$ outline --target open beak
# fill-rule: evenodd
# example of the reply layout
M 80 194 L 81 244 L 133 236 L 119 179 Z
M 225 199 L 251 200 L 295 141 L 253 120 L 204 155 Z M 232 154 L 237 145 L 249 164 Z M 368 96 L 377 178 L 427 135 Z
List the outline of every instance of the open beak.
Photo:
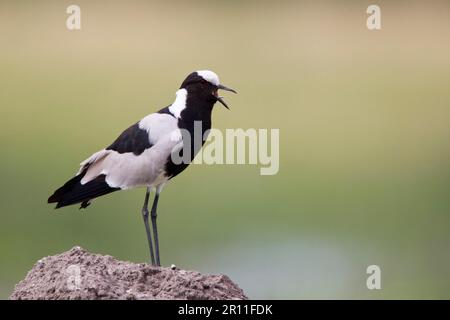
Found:
M 227 87 L 223 85 L 219 84 L 218 86 L 218 90 L 219 89 L 232 92 L 236 94 L 238 93 L 233 89 Z M 217 101 L 219 101 L 222 105 L 228 109 L 230 108 L 228 106 L 223 99 L 223 97 L 217 96 Z

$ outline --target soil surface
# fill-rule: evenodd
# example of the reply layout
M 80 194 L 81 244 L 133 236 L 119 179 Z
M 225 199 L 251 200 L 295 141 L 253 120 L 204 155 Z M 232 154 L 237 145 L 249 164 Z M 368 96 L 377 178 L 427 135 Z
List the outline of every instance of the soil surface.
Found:
M 225 275 L 205 275 L 195 271 L 188 271 L 175 268 L 156 267 L 143 263 L 139 264 L 117 260 L 113 257 L 93 254 L 79 247 L 75 247 L 70 250 L 58 255 L 46 257 L 38 261 L 28 273 L 24 280 L 17 284 L 10 298 L 14 300 L 21 299 L 247 299 L 243 291 Z

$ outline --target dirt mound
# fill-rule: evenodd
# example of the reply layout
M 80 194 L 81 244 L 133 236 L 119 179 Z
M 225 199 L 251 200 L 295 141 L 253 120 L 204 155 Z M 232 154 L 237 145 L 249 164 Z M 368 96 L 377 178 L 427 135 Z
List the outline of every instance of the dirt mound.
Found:
M 29 272 L 24 280 L 17 284 L 9 299 L 22 299 L 247 299 L 242 290 L 225 275 L 204 275 L 194 271 L 189 271 L 172 268 L 154 267 L 144 263 L 138 264 L 116 260 L 112 257 L 90 253 L 79 247 L 75 247 L 70 250 L 61 254 L 44 258 L 38 261 Z

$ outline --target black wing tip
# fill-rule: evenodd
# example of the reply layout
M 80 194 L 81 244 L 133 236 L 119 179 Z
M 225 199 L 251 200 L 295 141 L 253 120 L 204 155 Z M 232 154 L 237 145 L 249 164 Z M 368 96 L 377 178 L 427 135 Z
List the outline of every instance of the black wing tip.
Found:
M 57 209 L 61 207 L 60 202 L 61 198 L 56 196 L 54 193 L 53 195 L 48 198 L 47 203 L 49 204 L 56 203 L 56 207 L 55 205 L 54 209 Z
M 47 203 L 49 204 L 53 203 L 57 203 L 56 204 L 54 208 L 55 210 L 60 208 L 65 206 L 61 203 L 61 200 L 50 200 L 50 197 Z
M 91 204 L 91 200 L 109 193 L 119 190 L 121 188 L 113 188 L 108 185 L 105 180 L 105 175 L 101 175 L 85 184 L 80 184 L 81 177 L 77 176 L 70 180 L 63 186 L 56 191 L 53 195 L 48 198 L 48 203 L 56 203 L 55 209 L 80 203 L 80 209 L 85 209 Z
M 63 203 L 62 204 L 64 194 L 62 188 L 61 188 L 56 191 L 48 198 L 47 203 L 49 204 L 56 203 L 56 205 L 54 208 L 54 209 L 58 209 L 65 206 Z
M 76 203 L 71 203 L 67 204 L 62 202 L 62 201 L 57 202 L 56 200 L 55 202 L 52 203 L 56 203 L 55 207 L 54 208 L 55 210 L 58 209 L 68 206 L 75 204 Z M 84 207 L 80 207 L 80 209 L 82 208 L 86 208 Z
M 91 205 L 91 199 L 88 200 L 84 201 L 83 201 L 80 206 L 79 209 L 80 210 L 85 209 L 89 206 Z
M 59 201 L 59 199 L 54 195 L 56 194 L 54 194 L 50 196 L 47 201 L 48 204 L 53 203 L 55 203 Z

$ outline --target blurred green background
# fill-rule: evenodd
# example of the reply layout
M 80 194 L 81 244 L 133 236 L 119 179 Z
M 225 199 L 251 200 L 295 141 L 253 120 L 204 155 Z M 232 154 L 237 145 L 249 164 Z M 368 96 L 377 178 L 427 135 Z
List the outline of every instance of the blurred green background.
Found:
M 217 72 L 223 83 L 237 89 L 240 94 L 226 96 L 232 111 L 216 107 L 213 119 L 215 128 L 280 128 L 280 172 L 274 176 L 260 176 L 257 165 L 193 165 L 166 187 L 160 199 L 159 226 L 163 264 L 204 272 L 229 274 L 251 298 L 401 298 L 450 298 L 450 144 L 450 4 L 446 1 L 377 1 L 382 11 L 382 31 L 369 31 L 366 27 L 366 8 L 372 1 L 313 1 L 303 2 L 235 1 L 122 2 L 77 0 L 73 1 L 1 1 L 0 6 L 0 144 L 0 298 L 7 298 L 17 283 L 38 259 L 79 245 L 91 251 L 137 262 L 148 261 L 146 238 L 140 211 L 144 195 L 143 189 L 111 194 L 96 201 L 83 212 L 75 206 L 56 211 L 45 201 L 50 194 L 77 171 L 79 162 L 112 142 L 121 131 L 145 115 L 171 103 L 182 80 L 190 71 L 207 68 Z M 81 7 L 82 31 L 66 30 L 66 7 L 74 3 Z M 382 269 L 382 290 L 366 289 L 366 268 L 373 263 Z

